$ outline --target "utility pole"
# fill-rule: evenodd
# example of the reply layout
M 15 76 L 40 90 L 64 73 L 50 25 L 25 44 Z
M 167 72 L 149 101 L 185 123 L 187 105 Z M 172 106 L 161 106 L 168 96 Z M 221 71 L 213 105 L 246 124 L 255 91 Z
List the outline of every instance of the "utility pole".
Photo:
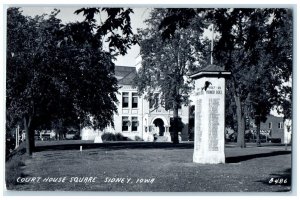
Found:
M 212 33 L 211 46 L 211 65 L 213 65 L 213 53 L 214 43 L 213 45 L 214 39 L 214 24 L 212 24 Z
M 15 149 L 19 147 L 19 128 L 20 130 L 19 124 L 16 129 L 16 133 L 15 136 L 16 134 L 15 138 L 16 136 L 15 140 L 16 138 L 15 145 Z

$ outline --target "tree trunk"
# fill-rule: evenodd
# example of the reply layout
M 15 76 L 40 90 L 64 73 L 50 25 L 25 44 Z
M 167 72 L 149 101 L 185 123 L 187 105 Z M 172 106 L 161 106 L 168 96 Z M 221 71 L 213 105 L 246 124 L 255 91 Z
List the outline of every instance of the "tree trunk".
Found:
M 29 128 L 30 141 L 30 145 L 32 150 L 30 151 L 34 152 L 35 150 L 35 132 L 32 126 Z
M 259 116 L 255 116 L 256 131 L 256 143 L 258 147 L 261 146 L 260 133 L 260 117 Z
M 55 140 L 58 140 L 59 136 L 59 134 L 57 130 L 55 130 Z
M 24 118 L 24 125 L 26 137 L 26 152 L 28 156 L 32 156 L 32 154 L 34 150 L 35 143 L 34 138 L 34 130 L 32 130 L 31 119 L 29 118 L 28 120 L 25 116 Z
M 178 124 L 180 123 L 178 117 L 178 106 L 176 105 L 174 106 L 173 117 L 173 121 L 174 119 L 173 123 L 174 127 L 173 128 L 174 133 L 173 134 L 173 142 L 174 144 L 178 144 L 179 143 L 178 136 L 179 129 Z
M 243 114 L 242 115 L 242 111 L 240 97 L 236 96 L 235 95 L 236 109 L 237 117 L 238 129 L 237 142 L 237 146 L 242 147 L 240 148 L 244 148 L 246 147 L 245 140 L 245 118 Z

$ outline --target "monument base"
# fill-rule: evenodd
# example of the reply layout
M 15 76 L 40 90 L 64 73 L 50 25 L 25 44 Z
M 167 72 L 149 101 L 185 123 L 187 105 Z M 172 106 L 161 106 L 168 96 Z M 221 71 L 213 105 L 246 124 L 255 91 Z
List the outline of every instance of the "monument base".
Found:
M 101 136 L 96 136 L 94 140 L 94 143 L 103 143 L 102 138 Z
M 205 164 L 224 164 L 225 162 L 225 153 L 221 153 L 219 152 L 217 153 L 208 153 L 200 155 L 196 155 L 195 153 L 193 156 L 193 161 L 194 163 Z

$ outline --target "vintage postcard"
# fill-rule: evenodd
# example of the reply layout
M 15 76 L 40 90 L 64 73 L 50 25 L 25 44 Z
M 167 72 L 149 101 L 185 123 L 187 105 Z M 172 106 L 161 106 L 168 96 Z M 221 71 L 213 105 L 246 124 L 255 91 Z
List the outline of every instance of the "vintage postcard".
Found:
M 237 7 L 216 5 L 212 7 L 197 5 L 181 7 L 151 6 L 134 6 L 36 5 L 10 6 L 5 9 L 6 53 L 6 76 L 5 191 L 10 192 L 30 191 L 73 192 L 132 192 L 149 195 L 164 192 L 170 193 L 201 194 L 216 192 L 228 192 L 246 195 L 252 192 L 290 195 L 294 190 L 295 179 L 292 158 L 294 141 L 293 130 L 293 104 L 292 97 L 293 85 L 295 20 L 296 12 L 294 5 Z

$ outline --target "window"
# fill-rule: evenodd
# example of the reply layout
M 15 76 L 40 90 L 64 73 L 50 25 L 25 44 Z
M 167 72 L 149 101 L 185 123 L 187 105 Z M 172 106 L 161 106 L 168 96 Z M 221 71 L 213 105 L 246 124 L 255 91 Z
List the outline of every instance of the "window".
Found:
M 122 95 L 122 106 L 123 108 L 127 108 L 129 103 L 129 96 L 128 92 L 123 92 Z
M 281 129 L 283 128 L 283 126 L 282 122 L 279 122 L 278 124 L 278 128 Z
M 138 106 L 138 94 L 136 93 L 132 93 L 132 108 L 137 108 Z
M 272 122 L 270 122 L 269 125 L 269 129 L 272 129 Z
M 133 131 L 137 131 L 138 129 L 138 124 L 139 126 L 138 122 L 138 118 L 136 117 L 132 117 L 132 121 L 131 130 Z
M 122 119 L 122 131 L 128 131 L 129 129 L 129 117 L 123 116 Z

